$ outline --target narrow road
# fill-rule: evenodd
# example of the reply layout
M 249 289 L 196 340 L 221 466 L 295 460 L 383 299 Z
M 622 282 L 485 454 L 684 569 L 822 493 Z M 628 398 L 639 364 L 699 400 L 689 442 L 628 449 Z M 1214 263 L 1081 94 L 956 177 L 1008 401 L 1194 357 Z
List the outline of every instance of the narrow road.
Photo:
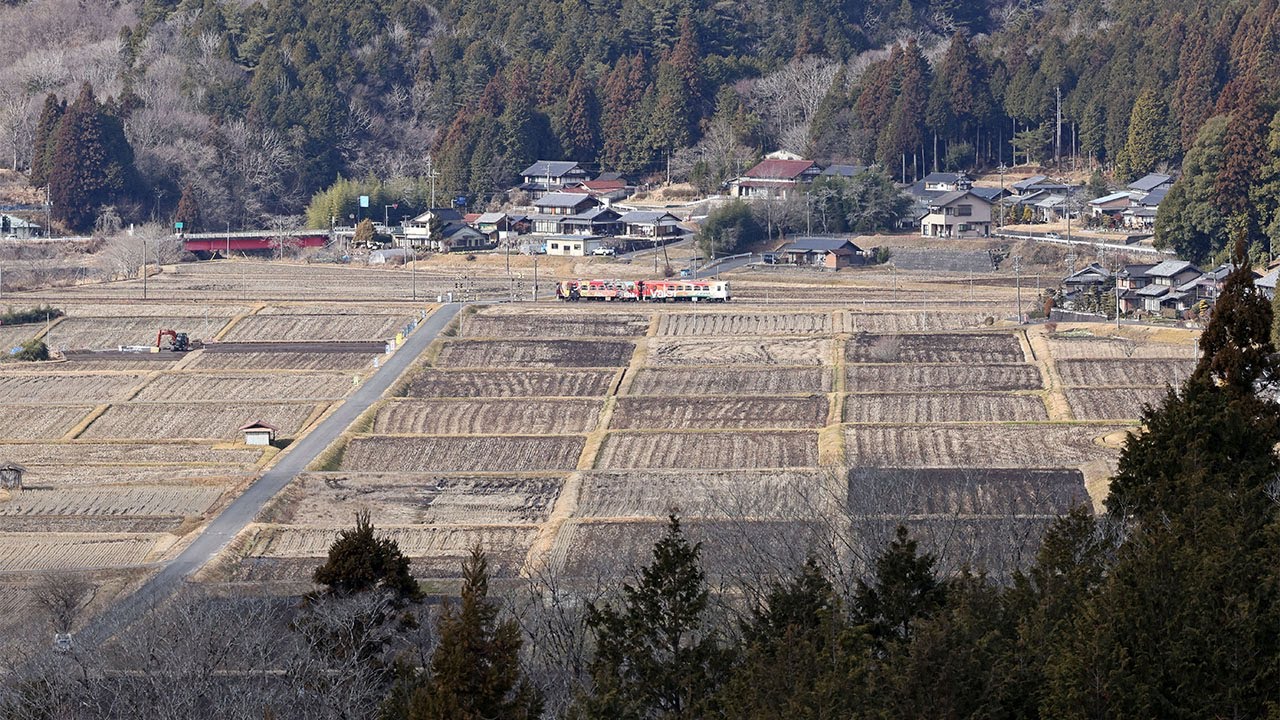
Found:
M 107 638 L 117 629 L 127 626 L 178 589 L 181 582 L 206 565 L 240 532 L 257 517 L 267 502 L 278 493 L 332 443 L 399 378 L 463 307 L 461 303 L 448 303 L 433 312 L 392 356 L 330 415 L 302 439 L 293 444 L 278 462 L 251 485 L 225 509 L 177 556 L 169 561 L 136 592 L 124 598 L 93 621 L 81 634 L 81 642 L 96 643 Z

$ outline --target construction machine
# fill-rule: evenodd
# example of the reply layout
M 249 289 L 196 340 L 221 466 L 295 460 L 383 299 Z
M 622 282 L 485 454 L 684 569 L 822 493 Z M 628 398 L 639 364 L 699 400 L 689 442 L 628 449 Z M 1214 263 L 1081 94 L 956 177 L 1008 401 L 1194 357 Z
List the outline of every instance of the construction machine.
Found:
M 167 337 L 169 341 L 167 349 L 174 352 L 186 352 L 191 350 L 191 344 L 187 333 L 180 333 L 171 329 L 161 329 L 157 335 L 156 346 L 159 349 L 165 349 L 164 341 Z

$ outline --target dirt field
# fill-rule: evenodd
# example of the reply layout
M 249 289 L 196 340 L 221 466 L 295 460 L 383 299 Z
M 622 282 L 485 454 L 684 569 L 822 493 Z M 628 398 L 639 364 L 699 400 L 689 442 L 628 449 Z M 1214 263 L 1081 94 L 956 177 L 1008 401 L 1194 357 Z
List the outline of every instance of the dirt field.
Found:
M 14 493 L 8 501 L 0 503 L 0 516 L 39 516 L 43 515 L 78 516 L 197 516 L 202 514 L 222 495 L 222 489 L 214 487 L 149 486 L 130 486 L 126 487 L 103 487 L 87 489 L 30 489 Z
M 18 440 L 56 439 L 61 437 L 69 431 L 92 410 L 92 406 L 24 405 L 0 405 L 0 438 Z
M 687 518 L 727 518 L 744 516 L 777 519 L 809 518 L 830 499 L 824 489 L 826 470 L 805 470 L 661 471 L 590 472 L 583 477 L 577 515 L 584 518 L 662 517 L 674 511 Z
M 486 472 L 570 470 L 575 468 L 584 444 L 584 438 L 577 436 L 510 436 L 488 437 L 421 436 L 417 437 L 358 437 L 351 441 L 343 454 L 341 468 L 345 471 L 440 472 Z
M 859 334 L 852 337 L 846 351 L 846 358 L 849 362 L 870 363 L 952 363 L 975 364 L 1024 362 L 1026 358 L 1016 337 L 1010 333 L 975 333 L 966 334 Z
M 11 400 L 20 399 L 25 402 L 58 403 L 82 403 L 97 404 L 123 400 L 133 388 L 138 387 L 147 376 L 139 374 L 69 374 L 48 372 L 44 373 L 17 373 L 5 375 L 6 368 L 0 365 L 0 398 Z
M 912 311 L 886 313 L 850 312 L 842 316 L 841 332 L 854 334 L 868 332 L 876 333 L 925 332 L 934 332 L 970 328 L 979 328 L 994 322 L 995 316 L 989 312 L 942 312 L 927 310 Z
M 173 372 L 162 375 L 150 381 L 132 400 L 139 402 L 170 402 L 181 403 L 192 402 L 317 401 L 331 401 L 343 397 L 351 390 L 353 383 L 351 374 L 276 372 L 264 374 Z
M 559 368 L 568 367 L 606 367 L 627 365 L 635 347 L 631 342 L 615 341 L 550 340 L 541 341 L 531 340 L 496 341 L 457 340 L 445 343 L 440 355 L 439 364 L 446 367 L 474 367 L 478 368 L 507 367 Z
M 624 397 L 620 398 L 610 424 L 612 429 L 686 429 L 815 428 L 825 426 L 828 413 L 828 403 L 825 395 L 793 398 L 760 397 L 716 398 Z
M 86 439 L 210 439 L 228 441 L 240 441 L 239 428 L 251 422 L 259 421 L 275 426 L 283 437 L 294 437 L 309 418 L 316 414 L 316 405 L 304 403 L 287 403 L 225 404 L 205 403 L 194 405 L 168 403 L 160 404 L 129 403 L 113 406 L 91 424 L 80 436 Z
M 859 392 L 886 391 L 892 392 L 933 390 L 940 391 L 997 391 L 1034 390 L 1042 388 L 1042 375 L 1035 365 L 1027 364 L 989 365 L 935 365 L 901 364 L 897 365 L 849 365 L 846 370 L 846 389 Z
M 482 311 L 466 316 L 462 325 L 462 335 L 466 337 L 623 337 L 644 335 L 650 321 L 650 316 L 636 313 L 548 311 L 533 313 L 488 312 Z
M 143 562 L 156 544 L 157 537 L 137 534 L 71 533 L 0 533 L 0 571 L 33 571 L 120 567 Z
M 52 327 L 46 338 L 47 345 L 61 349 L 88 349 L 92 350 L 113 349 L 122 345 L 155 346 L 158 332 L 162 329 L 173 329 L 189 333 L 192 339 L 208 339 L 213 337 L 230 321 L 230 317 L 209 317 L 189 315 L 139 318 L 125 317 L 66 317 Z
M 501 399 L 491 400 L 470 399 L 466 400 L 407 400 L 390 402 L 377 413 L 372 432 L 376 434 L 393 435 L 418 434 L 426 435 L 491 434 L 506 434 L 519 433 L 547 435 L 585 433 L 595 429 L 602 404 L 599 400 L 567 400 Z
M 784 365 L 816 366 L 824 364 L 830 356 L 832 340 L 809 338 L 714 339 L 654 338 L 649 341 L 648 364 L 652 366 L 663 366 Z
M 219 353 L 202 353 L 192 359 L 189 369 L 210 370 L 295 370 L 318 371 L 350 371 L 371 370 L 375 356 L 364 353 L 334 352 L 328 353 L 275 352 Z
M 517 397 L 602 397 L 606 395 L 617 374 L 615 370 L 577 370 L 555 371 L 533 370 L 453 370 L 425 369 L 413 377 L 405 393 L 408 397 L 508 398 Z
M 602 469 L 661 468 L 713 469 L 814 467 L 818 465 L 816 433 L 789 431 L 785 432 L 692 432 L 670 433 L 611 433 L 605 443 L 597 466 Z
M 305 314 L 297 315 L 273 314 L 269 315 L 256 315 L 239 319 L 220 340 L 227 342 L 339 341 L 386 340 L 393 337 L 409 322 L 410 318 L 398 315 Z
M 1144 405 L 1155 405 L 1164 400 L 1167 391 L 1163 388 L 1147 387 L 1124 388 L 1120 386 L 1111 388 L 1067 388 L 1066 393 L 1073 415 L 1079 420 L 1138 420 Z
M 1084 387 L 1163 386 L 1167 383 L 1179 384 L 1186 379 L 1194 368 L 1194 362 L 1186 360 L 1154 359 L 1072 359 L 1057 362 L 1058 368 L 1066 385 Z
M 851 423 L 921 423 L 1043 421 L 1049 419 L 1043 399 L 1036 396 L 986 393 L 925 393 L 915 394 L 900 393 L 896 394 L 856 394 L 846 396 L 844 404 L 844 420 Z
M 1114 452 L 1094 441 L 1114 431 L 1113 427 L 1058 425 L 1006 425 L 933 426 L 885 425 L 852 426 L 845 429 L 846 461 L 852 466 L 919 468 L 964 467 L 1024 468 L 1076 467 L 1087 462 L 1112 456 Z
M 644 368 L 635 376 L 630 389 L 631 394 L 661 396 L 712 395 L 783 395 L 821 393 L 830 391 L 832 387 L 831 373 L 828 369 L 813 367 L 781 367 L 776 369 L 734 368 Z
M 658 334 L 662 336 L 737 336 L 808 335 L 828 335 L 832 333 L 833 322 L 830 313 L 691 313 L 663 314 L 659 322 Z

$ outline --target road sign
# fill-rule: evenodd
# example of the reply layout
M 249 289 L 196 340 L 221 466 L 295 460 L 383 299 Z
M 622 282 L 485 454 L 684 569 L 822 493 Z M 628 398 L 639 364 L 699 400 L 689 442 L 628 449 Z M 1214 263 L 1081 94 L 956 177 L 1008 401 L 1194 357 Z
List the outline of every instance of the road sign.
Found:
M 369 196 L 365 195 L 361 195 L 363 196 L 359 196 L 359 203 L 361 208 L 369 208 Z
M 184 223 L 181 221 L 177 221 L 179 222 L 175 222 L 175 229 L 180 230 L 184 229 Z

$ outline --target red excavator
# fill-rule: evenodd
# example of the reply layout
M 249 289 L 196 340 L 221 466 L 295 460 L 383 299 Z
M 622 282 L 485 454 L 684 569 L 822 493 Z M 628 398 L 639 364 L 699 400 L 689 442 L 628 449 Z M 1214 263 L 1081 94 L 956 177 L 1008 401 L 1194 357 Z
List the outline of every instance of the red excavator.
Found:
M 191 350 L 190 340 L 187 333 L 179 333 L 171 329 L 163 329 L 158 332 L 156 343 L 156 347 L 160 349 L 165 349 L 164 339 L 169 338 L 168 349 L 174 352 L 185 352 Z

